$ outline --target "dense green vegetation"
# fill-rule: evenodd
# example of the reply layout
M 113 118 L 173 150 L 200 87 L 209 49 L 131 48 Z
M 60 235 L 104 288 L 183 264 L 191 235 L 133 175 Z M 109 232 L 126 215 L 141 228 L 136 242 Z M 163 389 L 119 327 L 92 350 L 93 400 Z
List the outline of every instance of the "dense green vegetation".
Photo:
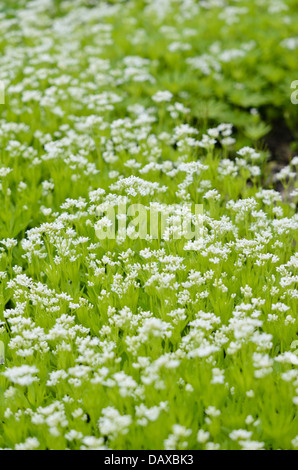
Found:
M 298 40 L 296 0 L 149 0 L 114 1 L 78 0 L 0 1 L 0 81 L 5 89 L 5 103 L 0 105 L 0 356 L 4 355 L 0 368 L 0 449 L 298 449 L 297 236 L 298 107 L 295 103 Z M 135 203 L 149 214 L 152 207 L 164 213 L 171 211 L 168 236 L 142 236 L 130 208 Z M 115 237 L 99 236 L 109 227 L 109 209 L 119 215 L 121 206 L 127 206 L 126 231 L 120 230 L 121 216 L 115 219 Z M 186 239 L 186 224 L 201 222 L 200 237 Z M 202 207 L 203 214 L 195 216 L 195 205 Z

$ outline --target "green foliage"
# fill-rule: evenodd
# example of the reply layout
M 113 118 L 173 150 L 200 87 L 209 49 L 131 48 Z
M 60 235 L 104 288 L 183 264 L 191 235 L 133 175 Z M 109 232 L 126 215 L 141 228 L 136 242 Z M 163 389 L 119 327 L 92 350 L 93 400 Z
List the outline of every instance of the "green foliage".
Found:
M 293 151 L 298 127 L 297 108 L 291 101 L 291 82 L 297 79 L 297 1 L 222 1 L 152 0 L 111 1 L 79 0 L 19 1 L 0 2 L 0 80 L 6 84 L 6 104 L 0 106 L 0 340 L 5 346 L 5 364 L 0 364 L 0 449 L 291 449 L 298 448 L 297 248 L 298 238 L 297 199 L 297 155 L 283 167 L 274 170 L 268 150 L 268 136 L 281 122 L 291 136 Z M 122 204 L 141 204 L 148 212 L 152 203 L 171 208 L 176 217 L 189 218 L 189 205 L 204 204 L 202 239 L 140 237 L 132 215 L 127 216 L 130 232 L 123 236 L 117 232 L 114 239 L 98 239 L 97 230 L 104 225 L 107 209 Z

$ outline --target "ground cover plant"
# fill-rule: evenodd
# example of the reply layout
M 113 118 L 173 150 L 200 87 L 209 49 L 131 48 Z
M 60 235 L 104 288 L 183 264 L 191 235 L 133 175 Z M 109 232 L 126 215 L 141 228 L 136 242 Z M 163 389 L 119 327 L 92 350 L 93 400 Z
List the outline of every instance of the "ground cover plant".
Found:
M 0 449 L 205 449 L 298 449 L 298 416 L 297 257 L 298 221 L 297 211 L 298 123 L 295 86 L 297 76 L 298 22 L 296 0 L 201 0 L 100 1 L 95 0 L 1 0 L 0 5 L 0 79 L 5 91 L 5 103 L 0 105 L 0 405 Z M 139 237 L 139 227 L 130 223 L 126 234 L 117 229 L 114 237 L 99 237 L 109 226 L 106 210 L 136 204 L 162 211 L 172 209 L 172 225 L 180 216 L 193 220 L 192 206 L 202 205 L 200 238 L 175 237 L 170 231 L 165 238 Z

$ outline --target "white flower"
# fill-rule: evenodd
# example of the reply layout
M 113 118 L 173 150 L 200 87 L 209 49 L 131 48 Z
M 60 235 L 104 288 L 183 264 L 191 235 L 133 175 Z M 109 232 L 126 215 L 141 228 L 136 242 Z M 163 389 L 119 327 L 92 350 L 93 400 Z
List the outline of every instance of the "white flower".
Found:
M 163 102 L 167 102 L 171 101 L 171 100 L 173 96 L 169 91 L 159 91 L 154 95 L 152 96 L 152 100 L 158 103 Z

